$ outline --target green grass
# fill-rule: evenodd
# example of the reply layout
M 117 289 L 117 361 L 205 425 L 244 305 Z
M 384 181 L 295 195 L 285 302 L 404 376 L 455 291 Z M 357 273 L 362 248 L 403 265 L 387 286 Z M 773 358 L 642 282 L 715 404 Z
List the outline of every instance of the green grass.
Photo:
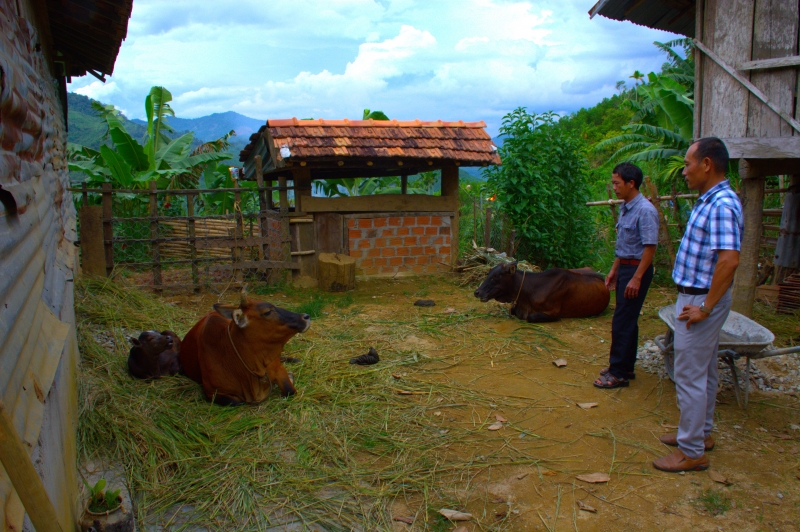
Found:
M 699 504 L 707 510 L 713 516 L 722 515 L 727 511 L 731 509 L 731 500 L 721 492 L 712 489 L 708 489 L 699 496 L 698 499 Z

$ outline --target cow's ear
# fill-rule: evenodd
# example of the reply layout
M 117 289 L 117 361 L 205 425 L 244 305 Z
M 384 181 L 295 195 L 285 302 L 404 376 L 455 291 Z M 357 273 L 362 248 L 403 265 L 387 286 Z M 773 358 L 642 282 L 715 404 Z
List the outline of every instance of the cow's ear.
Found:
M 140 343 L 138 339 L 134 337 L 130 337 L 129 340 L 132 345 L 136 346 L 140 346 Z
M 213 305 L 214 310 L 218 313 L 224 317 L 228 319 L 232 319 L 232 314 L 234 310 L 239 308 L 238 306 L 226 305 L 217 303 Z
M 515 262 L 509 264 L 507 269 L 510 274 L 515 274 L 517 269 L 517 262 Z
M 243 310 L 239 308 L 233 310 L 232 314 L 232 318 L 239 328 L 244 328 L 247 324 L 247 318 Z

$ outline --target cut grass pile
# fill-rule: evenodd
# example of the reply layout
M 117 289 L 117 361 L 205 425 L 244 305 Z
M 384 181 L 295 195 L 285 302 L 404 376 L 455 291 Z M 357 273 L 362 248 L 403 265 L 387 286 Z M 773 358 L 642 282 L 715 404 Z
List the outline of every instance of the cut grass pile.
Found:
M 259 405 L 230 408 L 207 404 L 197 384 L 182 376 L 151 381 L 137 381 L 127 374 L 128 335 L 147 329 L 172 329 L 182 337 L 206 309 L 185 309 L 168 303 L 156 296 L 104 280 L 84 280 L 77 285 L 76 304 L 82 357 L 79 444 L 82 459 L 117 462 L 123 464 L 141 522 L 166 524 L 175 507 L 189 508 L 192 524 L 227 530 L 257 530 L 289 521 L 336 530 L 391 528 L 390 504 L 399 499 L 420 510 L 415 517 L 432 525 L 440 520 L 435 510 L 453 504 L 453 479 L 491 464 L 493 460 L 477 465 L 456 460 L 443 450 L 446 445 L 469 439 L 473 428 L 444 431 L 433 422 L 429 410 L 463 402 L 488 406 L 490 401 L 471 390 L 452 384 L 425 384 L 413 377 L 423 362 L 433 358 L 391 339 L 407 333 L 464 336 L 477 315 L 409 314 L 389 320 L 362 314 L 351 296 L 313 296 L 320 309 L 330 304 L 339 308 L 314 324 L 309 332 L 290 341 L 285 354 L 302 360 L 291 367 L 299 394 L 284 400 L 276 393 Z M 381 354 L 381 364 L 366 369 L 349 365 L 347 359 L 365 351 L 374 345 Z M 400 387 L 417 395 L 398 395 Z M 101 345 L 110 334 L 114 344 Z M 392 374 L 408 374 L 398 381 Z

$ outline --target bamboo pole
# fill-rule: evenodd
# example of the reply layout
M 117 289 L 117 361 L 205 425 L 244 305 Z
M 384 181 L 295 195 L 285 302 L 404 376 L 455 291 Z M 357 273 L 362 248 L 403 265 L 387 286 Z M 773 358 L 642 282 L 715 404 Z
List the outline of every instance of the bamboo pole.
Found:
M 491 206 L 487 206 L 485 215 L 484 236 L 484 247 L 488 249 L 491 247 L 491 234 L 492 214 L 492 210 Z
M 45 489 L 43 484 L 32 463 L 26 449 L 15 428 L 9 412 L 1 399 L 0 402 L 0 460 L 36 531 L 37 532 L 61 532 L 65 530 L 59 522 L 57 513 Z
M 265 192 L 259 191 L 259 221 L 260 235 L 263 239 L 263 243 L 260 247 L 261 255 L 263 259 L 268 259 L 270 256 L 269 241 L 268 237 L 269 231 L 267 213 L 269 209 L 269 205 L 267 201 L 267 196 Z M 256 155 L 254 159 L 257 183 L 259 187 L 264 187 L 263 174 L 263 170 L 262 159 L 260 155 Z
M 234 239 L 238 245 L 235 245 L 233 255 L 235 264 L 241 263 L 243 258 L 243 249 L 237 242 L 243 238 L 243 222 L 241 208 L 241 193 L 240 193 L 238 180 L 234 180 L 234 186 L 235 190 L 234 195 L 234 212 L 236 215 L 235 220 Z M 243 278 L 243 273 L 241 268 L 234 269 L 234 280 L 237 282 L 242 282 Z
M 106 276 L 111 276 L 114 267 L 113 244 L 113 228 L 111 220 L 113 216 L 112 197 L 112 187 L 111 183 L 102 183 L 102 205 L 103 227 L 103 234 L 105 254 L 106 272 Z
M 671 261 L 670 269 L 672 269 L 676 257 L 675 252 L 669 231 L 667 218 L 661 206 L 656 185 L 651 181 L 649 177 L 645 177 L 645 181 L 650 195 L 650 200 L 656 208 L 659 215 L 659 227 L 661 235 L 660 239 L 665 245 Z

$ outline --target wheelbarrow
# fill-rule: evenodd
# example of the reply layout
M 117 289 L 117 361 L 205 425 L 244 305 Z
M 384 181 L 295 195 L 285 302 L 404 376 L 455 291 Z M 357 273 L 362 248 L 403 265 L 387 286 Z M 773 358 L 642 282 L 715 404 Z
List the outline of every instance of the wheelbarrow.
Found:
M 770 349 L 774 340 L 774 335 L 771 331 L 754 321 L 736 312 L 731 311 L 721 330 L 718 355 L 728 366 L 732 373 L 735 394 L 738 405 L 746 409 L 748 402 L 751 360 L 764 358 L 800 352 L 800 346 L 781 349 Z M 659 316 L 668 326 L 667 332 L 654 338 L 655 345 L 660 349 L 665 361 L 665 367 L 669 377 L 674 383 L 674 333 L 676 325 L 675 304 L 660 308 Z M 744 393 L 742 393 L 735 361 L 746 356 L 746 362 L 744 380 Z M 683 322 L 678 322 L 679 325 L 684 326 Z

